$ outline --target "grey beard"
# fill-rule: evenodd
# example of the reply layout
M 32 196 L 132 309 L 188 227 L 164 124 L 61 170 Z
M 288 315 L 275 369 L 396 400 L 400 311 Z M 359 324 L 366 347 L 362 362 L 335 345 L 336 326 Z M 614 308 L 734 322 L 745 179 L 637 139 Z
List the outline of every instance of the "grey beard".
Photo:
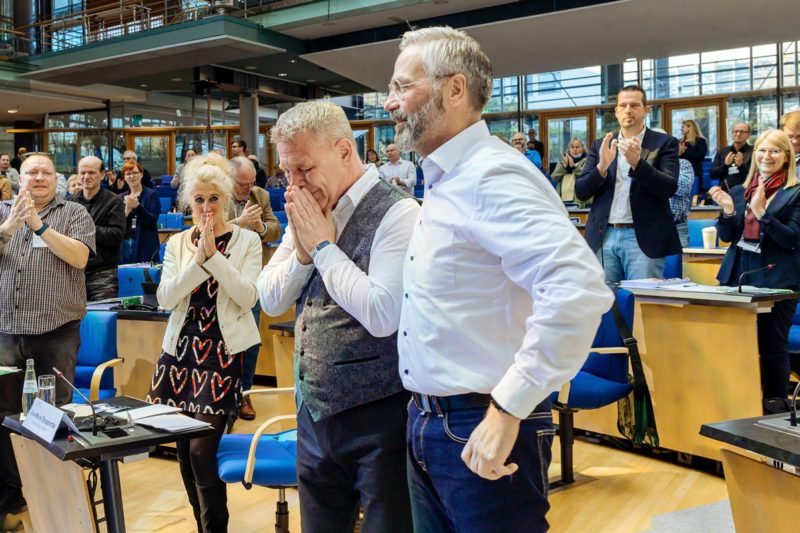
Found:
M 406 122 L 397 129 L 395 134 L 394 143 L 401 152 L 407 152 L 414 151 L 417 144 L 429 126 L 434 115 L 435 105 L 434 98 L 432 97 L 414 114 L 403 117 Z

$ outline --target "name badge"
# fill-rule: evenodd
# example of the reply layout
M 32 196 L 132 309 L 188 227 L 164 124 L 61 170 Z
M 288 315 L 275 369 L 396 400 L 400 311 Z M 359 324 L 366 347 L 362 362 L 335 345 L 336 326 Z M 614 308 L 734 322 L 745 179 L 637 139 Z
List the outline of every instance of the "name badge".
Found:
M 743 239 L 739 239 L 741 240 L 737 243 L 737 247 L 750 252 L 760 254 L 760 242 L 756 243 L 747 242 Z
M 728 174 L 731 175 L 735 174 L 739 174 L 739 170 L 737 166 L 733 165 L 731 165 L 728 169 Z
M 59 427 L 63 424 L 77 434 L 77 429 L 64 411 L 38 398 L 37 397 L 22 424 L 24 428 L 48 443 L 52 442 Z
M 42 238 L 34 233 L 32 236 L 32 241 L 31 241 L 33 249 L 34 248 L 45 248 L 48 246 L 47 245 Z

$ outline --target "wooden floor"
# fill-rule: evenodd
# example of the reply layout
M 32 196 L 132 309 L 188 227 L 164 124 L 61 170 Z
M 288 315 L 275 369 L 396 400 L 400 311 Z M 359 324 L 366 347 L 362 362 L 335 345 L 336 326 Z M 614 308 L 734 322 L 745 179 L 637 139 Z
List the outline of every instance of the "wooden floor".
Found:
M 580 474 L 578 485 L 550 494 L 552 508 L 548 516 L 553 531 L 632 532 L 649 530 L 652 516 L 664 513 L 710 503 L 727 498 L 724 480 L 716 476 L 645 456 L 620 451 L 610 447 L 579 441 L 575 443 L 575 470 Z M 195 531 L 192 513 L 186 498 L 176 462 L 167 459 L 151 458 L 144 461 L 121 466 L 126 523 L 129 532 L 189 533 Z M 276 491 L 258 487 L 248 491 L 240 485 L 230 485 L 229 490 L 230 532 L 273 532 Z M 235 432 L 252 432 L 260 422 L 276 412 L 276 399 L 255 396 L 253 401 L 260 419 L 253 422 L 238 421 Z M 292 489 L 286 493 L 290 508 L 290 525 L 292 531 L 300 532 L 297 493 Z M 551 466 L 551 479 L 559 474 L 557 443 L 553 451 L 554 462 Z

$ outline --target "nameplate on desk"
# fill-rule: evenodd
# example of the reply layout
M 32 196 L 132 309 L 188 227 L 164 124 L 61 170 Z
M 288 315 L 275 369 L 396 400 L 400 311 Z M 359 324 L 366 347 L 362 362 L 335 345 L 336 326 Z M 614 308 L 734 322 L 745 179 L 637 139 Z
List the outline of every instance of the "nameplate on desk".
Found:
M 65 412 L 58 408 L 37 398 L 29 411 L 22 424 L 23 428 L 42 439 L 51 444 L 63 419 L 68 418 Z

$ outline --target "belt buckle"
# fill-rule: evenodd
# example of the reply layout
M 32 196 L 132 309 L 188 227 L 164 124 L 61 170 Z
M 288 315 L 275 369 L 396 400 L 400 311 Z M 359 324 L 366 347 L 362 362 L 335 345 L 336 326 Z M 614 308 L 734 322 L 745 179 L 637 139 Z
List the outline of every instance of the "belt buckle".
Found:
M 432 413 L 433 411 L 430 400 L 428 396 L 423 394 L 420 394 L 419 396 L 422 410 L 429 413 Z

